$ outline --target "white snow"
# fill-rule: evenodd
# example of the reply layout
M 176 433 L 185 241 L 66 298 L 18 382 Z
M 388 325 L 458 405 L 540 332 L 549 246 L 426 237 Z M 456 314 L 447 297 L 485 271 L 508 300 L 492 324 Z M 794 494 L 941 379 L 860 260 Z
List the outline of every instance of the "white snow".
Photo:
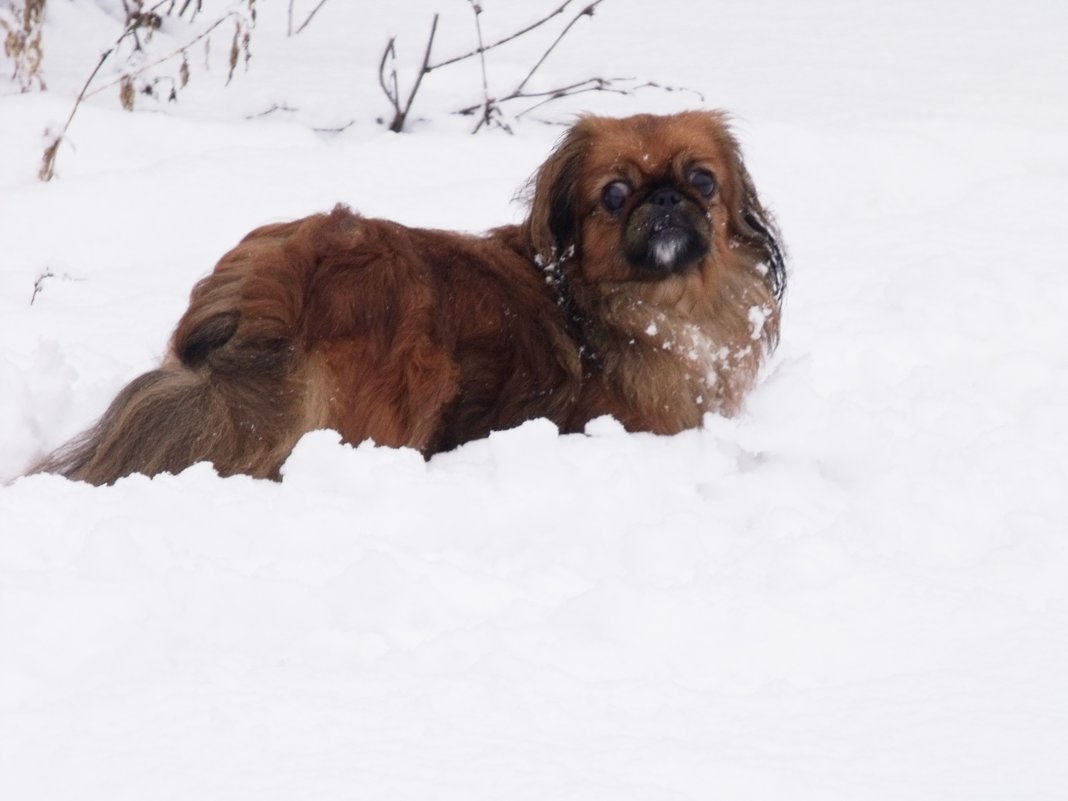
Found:
M 1068 5 L 1055 1 L 752 2 L 732 5 L 607 0 L 566 38 L 532 83 L 536 90 L 594 75 L 630 75 L 696 91 L 732 113 L 755 183 L 785 232 L 791 270 L 780 348 L 742 416 L 670 438 L 628 434 L 610 418 L 566 438 L 540 420 L 424 462 L 415 452 L 342 445 L 331 431 L 307 435 L 286 465 L 283 483 L 217 478 L 208 466 L 99 489 L 42 475 L 0 486 L 0 799 L 577 799 L 1047 801 L 1068 797 L 1068 272 L 1062 238 L 1068 214 Z M 285 37 L 286 3 L 259 4 L 251 70 L 224 88 L 227 35 L 215 43 L 209 72 L 199 50 L 181 101 L 121 110 L 116 91 L 96 95 L 78 111 L 51 184 L 36 181 L 45 127 L 60 125 L 115 27 L 94 3 L 48 3 L 47 92 L 23 94 L 0 78 L 0 481 L 90 423 L 125 383 L 157 361 L 194 282 L 252 226 L 326 209 L 337 202 L 414 225 L 479 230 L 522 218 L 513 198 L 561 131 L 528 118 L 506 133 L 467 134 L 474 120 L 446 113 L 482 97 L 476 62 L 429 75 L 415 106 L 413 132 L 393 136 L 374 121 L 389 111 L 375 74 L 386 38 L 397 33 L 403 86 L 420 58 L 433 11 L 443 12 L 434 52 L 448 56 L 474 44 L 470 5 L 413 0 L 377 6 L 334 0 L 299 37 Z M 699 106 L 693 93 L 644 90 L 631 97 L 588 93 L 540 115 L 560 122 L 581 109 L 616 115 Z M 550 30 L 487 57 L 493 91 L 510 90 L 553 39 Z M 554 5 L 483 2 L 483 36 L 494 40 Z
M 762 334 L 764 326 L 772 311 L 765 306 L 753 306 L 749 309 L 747 317 L 751 326 L 751 337 L 754 341 L 759 340 Z

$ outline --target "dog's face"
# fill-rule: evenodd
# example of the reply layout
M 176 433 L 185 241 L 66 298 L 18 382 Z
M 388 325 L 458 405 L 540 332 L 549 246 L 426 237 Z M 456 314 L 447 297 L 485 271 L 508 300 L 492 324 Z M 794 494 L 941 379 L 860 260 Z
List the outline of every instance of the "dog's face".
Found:
M 608 170 L 614 177 L 601 191 L 597 213 L 589 216 L 587 238 L 620 236 L 624 258 L 644 276 L 658 277 L 694 268 L 708 253 L 712 238 L 712 216 L 710 209 L 718 189 L 715 173 L 706 165 L 708 160 L 703 159 L 692 164 L 671 164 L 664 169 L 654 171 L 627 164 Z
M 640 115 L 622 119 L 584 117 L 569 131 L 536 176 L 530 221 L 532 243 L 545 264 L 573 255 L 581 268 L 581 279 L 589 283 L 655 281 L 711 269 L 726 257 L 726 251 L 744 244 L 755 251 L 755 258 L 767 266 L 770 281 L 781 282 L 782 257 L 772 227 L 766 220 L 735 143 L 721 114 L 710 112 L 689 112 L 668 116 Z

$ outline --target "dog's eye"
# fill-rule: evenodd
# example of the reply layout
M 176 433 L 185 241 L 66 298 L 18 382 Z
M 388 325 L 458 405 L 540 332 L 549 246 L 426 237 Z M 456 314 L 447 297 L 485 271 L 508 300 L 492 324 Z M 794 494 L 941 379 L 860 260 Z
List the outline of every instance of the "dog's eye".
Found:
M 604 188 L 602 195 L 602 202 L 606 209 L 613 213 L 619 212 L 623 207 L 630 193 L 630 188 L 624 181 L 615 181 Z
M 689 182 L 695 188 L 706 198 L 711 198 L 715 193 L 717 189 L 717 184 L 715 176 L 709 170 L 699 169 L 695 169 L 689 173 Z

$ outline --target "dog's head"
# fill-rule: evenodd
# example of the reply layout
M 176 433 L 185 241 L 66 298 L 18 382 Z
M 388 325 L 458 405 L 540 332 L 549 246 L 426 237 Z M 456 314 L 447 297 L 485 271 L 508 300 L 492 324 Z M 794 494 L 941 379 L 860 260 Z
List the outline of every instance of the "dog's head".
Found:
M 667 116 L 641 115 L 620 119 L 584 116 L 570 129 L 534 178 L 529 228 L 533 248 L 542 264 L 556 264 L 574 255 L 584 283 L 658 281 L 699 271 L 709 271 L 727 261 L 729 251 L 741 248 L 752 255 L 753 266 L 761 271 L 774 297 L 780 297 L 785 279 L 782 251 L 774 226 L 764 211 L 741 158 L 739 147 L 727 127 L 723 114 L 716 112 L 688 112 Z

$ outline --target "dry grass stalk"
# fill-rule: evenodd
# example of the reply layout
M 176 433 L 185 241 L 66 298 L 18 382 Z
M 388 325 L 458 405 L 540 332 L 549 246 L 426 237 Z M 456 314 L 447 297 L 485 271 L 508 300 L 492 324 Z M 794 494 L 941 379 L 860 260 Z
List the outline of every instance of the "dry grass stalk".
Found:
M 4 53 L 14 66 L 12 77 L 18 84 L 22 92 L 27 92 L 35 88 L 42 90 L 47 88 L 41 72 L 43 57 L 43 45 L 42 41 L 45 0 L 23 0 L 20 6 L 12 1 L 8 9 L 0 10 L 0 28 L 4 33 Z
M 178 91 L 188 85 L 190 77 L 189 50 L 200 41 L 205 41 L 206 53 L 210 53 L 210 35 L 228 21 L 233 22 L 234 28 L 228 62 L 227 85 L 231 81 L 242 56 L 247 67 L 251 58 L 251 30 L 256 20 L 256 0 L 245 0 L 243 12 L 232 10 L 226 12 L 184 44 L 160 57 L 149 60 L 134 69 L 129 58 L 135 53 L 143 54 L 152 41 L 152 34 L 161 27 L 163 17 L 190 15 L 189 22 L 193 21 L 202 10 L 201 0 L 185 0 L 179 8 L 176 0 L 159 0 L 150 6 L 143 0 L 123 0 L 126 16 L 124 28 L 112 46 L 104 51 L 82 88 L 61 131 L 46 131 L 46 143 L 38 176 L 43 181 L 50 181 L 55 175 L 55 164 L 60 145 L 64 142 L 72 122 L 82 102 L 86 99 L 118 86 L 120 103 L 125 110 L 133 111 L 138 94 L 159 97 L 159 85 L 168 86 L 167 100 L 176 100 Z M 104 63 L 127 44 L 133 47 L 128 55 L 126 67 L 116 79 L 99 86 L 92 86 Z M 151 72 L 162 65 L 178 60 L 177 75 L 152 76 Z M 27 0 L 43 4 L 45 0 Z

